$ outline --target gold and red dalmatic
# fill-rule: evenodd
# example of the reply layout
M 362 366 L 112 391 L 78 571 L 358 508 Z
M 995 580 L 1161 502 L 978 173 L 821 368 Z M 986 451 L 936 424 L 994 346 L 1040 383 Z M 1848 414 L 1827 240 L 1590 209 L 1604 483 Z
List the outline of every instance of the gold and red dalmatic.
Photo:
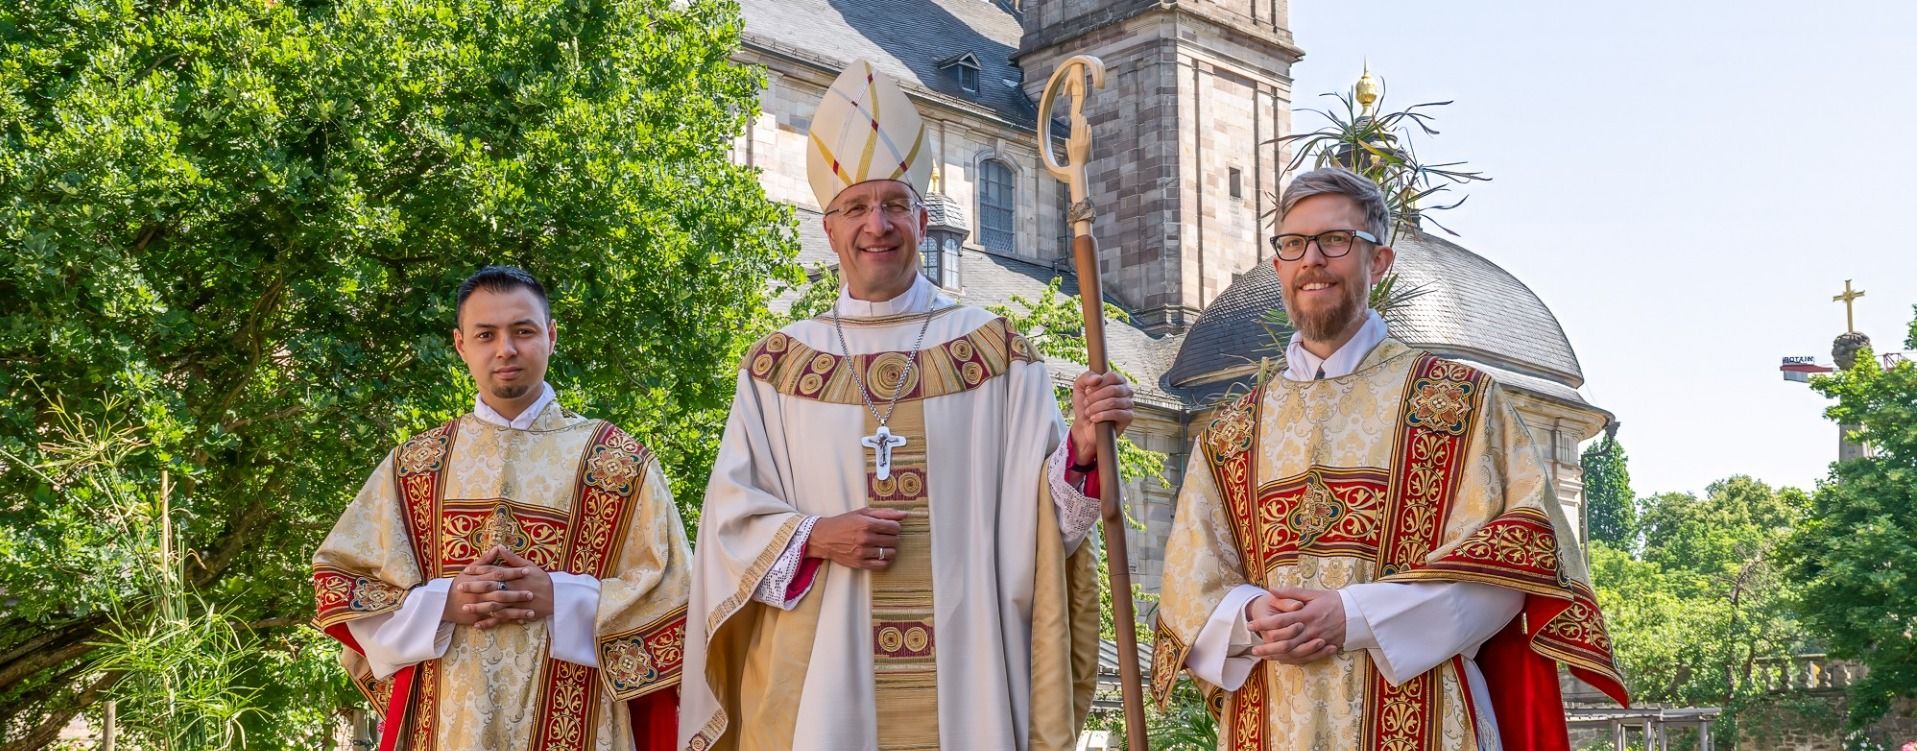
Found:
M 1246 582 L 1265 582 L 1276 567 L 1298 563 L 1301 556 L 1356 555 L 1370 558 L 1375 581 L 1473 581 L 1519 590 L 1527 595 L 1523 613 L 1479 652 L 1505 748 L 1562 749 L 1567 741 L 1554 667 L 1557 661 L 1622 703 L 1627 701 L 1601 616 L 1588 588 L 1567 576 L 1557 560 L 1559 547 L 1551 522 L 1539 509 L 1511 508 L 1433 560 L 1462 476 L 1490 381 L 1480 370 L 1422 353 L 1405 378 L 1388 471 L 1315 467 L 1300 475 L 1260 486 L 1255 471 L 1264 388 L 1255 388 L 1219 412 L 1198 442 L 1207 468 L 1219 491 Z M 1366 687 L 1362 748 L 1379 751 L 1422 751 L 1439 748 L 1437 706 L 1440 669 L 1462 670 L 1462 662 L 1454 660 L 1394 687 L 1373 670 Z M 1224 747 L 1237 751 L 1269 749 L 1267 671 L 1254 668 L 1238 691 L 1223 692 Z M 1161 703 L 1166 701 L 1190 646 L 1161 624 L 1154 656 L 1153 690 Z M 1526 631 L 1526 623 L 1545 624 L 1534 632 Z
M 686 609 L 679 608 L 652 622 L 630 631 L 614 634 L 604 638 L 599 646 L 598 661 L 613 688 L 614 697 L 623 700 L 635 699 L 677 685 L 685 654 Z
M 597 422 L 580 460 L 571 510 L 564 512 L 507 499 L 446 500 L 445 477 L 458 432 L 458 420 L 415 435 L 394 454 L 395 488 L 410 550 L 425 580 L 452 575 L 495 545 L 503 545 L 545 569 L 604 578 L 620 554 L 644 478 L 649 452 L 611 423 Z M 676 684 L 683 657 L 684 611 L 683 607 L 649 625 L 601 641 L 599 654 L 618 699 L 630 700 Z M 438 660 L 429 660 L 400 669 L 392 678 L 359 687 L 384 712 L 380 748 L 425 751 L 434 748 L 442 688 Z M 589 720 L 601 687 L 597 669 L 548 658 L 540 672 L 542 690 L 533 748 L 542 751 L 571 751 L 593 748 L 595 725 Z M 316 567 L 314 579 L 318 610 L 314 623 L 353 650 L 362 651 L 345 623 L 398 608 L 404 592 L 376 579 L 331 567 Z
M 1380 580 L 1421 565 L 1436 547 L 1460 479 L 1488 378 L 1477 370 L 1425 354 L 1416 361 L 1409 374 L 1392 457 L 1382 541 L 1374 557 L 1374 577 Z M 1436 702 L 1439 678 L 1435 668 L 1393 687 L 1377 670 L 1369 676 L 1362 748 L 1384 751 L 1421 751 L 1438 748 L 1439 725 Z

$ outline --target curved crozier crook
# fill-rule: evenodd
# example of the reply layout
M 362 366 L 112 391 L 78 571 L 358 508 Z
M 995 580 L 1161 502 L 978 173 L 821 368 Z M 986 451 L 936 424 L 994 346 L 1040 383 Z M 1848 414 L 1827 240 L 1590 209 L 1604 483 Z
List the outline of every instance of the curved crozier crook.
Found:
M 1039 150 L 1046 167 L 1056 178 L 1070 186 L 1071 200 L 1075 204 L 1085 199 L 1084 166 L 1090 155 L 1091 138 L 1089 125 L 1083 114 L 1086 93 L 1084 73 L 1090 76 L 1092 89 L 1103 89 L 1105 68 L 1100 58 L 1088 55 L 1076 55 L 1059 64 L 1045 86 L 1038 109 L 1038 130 Z M 1061 165 L 1054 152 L 1051 131 L 1053 112 L 1061 87 L 1071 99 L 1070 116 L 1070 131 L 1066 140 L 1066 150 L 1069 163 Z

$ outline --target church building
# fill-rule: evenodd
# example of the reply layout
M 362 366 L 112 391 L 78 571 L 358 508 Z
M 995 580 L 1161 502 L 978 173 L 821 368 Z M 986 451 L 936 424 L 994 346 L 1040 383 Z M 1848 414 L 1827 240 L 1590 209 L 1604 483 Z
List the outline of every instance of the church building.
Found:
M 1128 435 L 1143 447 L 1167 454 L 1168 487 L 1148 479 L 1126 489 L 1131 513 L 1148 527 L 1128 539 L 1135 583 L 1156 592 L 1178 484 L 1191 441 L 1220 395 L 1255 378 L 1258 360 L 1283 353 L 1262 324 L 1263 314 L 1282 305 L 1268 242 L 1288 154 L 1275 140 L 1292 132 L 1292 67 L 1305 55 L 1287 25 L 1288 0 L 741 0 L 745 25 L 739 60 L 765 70 L 761 115 L 734 144 L 734 159 L 759 168 L 769 197 L 794 207 L 805 266 L 835 263 L 806 174 L 806 133 L 824 90 L 847 63 L 864 58 L 897 79 L 925 118 L 935 160 L 929 237 L 922 249 L 924 274 L 961 302 L 985 307 L 1039 297 L 1055 277 L 1074 295 L 1065 186 L 1045 171 L 1036 146 L 1036 102 L 1056 63 L 1076 54 L 1098 55 L 1107 67 L 1106 87 L 1090 96 L 1085 110 L 1095 134 L 1089 175 L 1106 296 L 1132 318 L 1107 324 L 1111 358 L 1135 379 L 1139 415 Z M 1567 335 L 1550 310 L 1526 285 L 1483 255 L 1412 226 L 1396 240 L 1398 284 L 1426 290 L 1392 313 L 1391 334 L 1405 343 L 1480 367 L 1508 388 L 1555 477 L 1559 499 L 1583 536 L 1579 443 L 1598 435 L 1613 417 L 1579 395 L 1584 376 Z M 1083 365 L 1053 362 L 1054 376 L 1066 383 Z

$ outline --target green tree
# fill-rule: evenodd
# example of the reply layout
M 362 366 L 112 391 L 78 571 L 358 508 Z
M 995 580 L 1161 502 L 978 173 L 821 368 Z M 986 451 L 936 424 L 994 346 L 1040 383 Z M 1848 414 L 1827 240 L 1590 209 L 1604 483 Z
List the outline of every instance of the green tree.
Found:
M 740 353 L 765 328 L 768 280 L 798 281 L 789 212 L 765 199 L 754 172 L 727 159 L 731 139 L 754 114 L 761 77 L 729 59 L 740 41 L 735 3 L 656 0 L 335 0 L 83 3 L 57 1 L 0 5 L 0 450 L 0 593 L 0 749 L 35 747 L 87 705 L 134 690 L 127 672 L 214 675 L 208 666 L 106 663 L 100 644 L 132 643 L 171 616 L 145 574 L 144 544 L 123 533 L 126 507 L 170 526 L 184 602 L 194 602 L 179 622 L 239 621 L 232 644 L 270 672 L 230 678 L 260 712 L 241 716 L 249 748 L 308 748 L 326 713 L 351 697 L 325 643 L 293 627 L 310 615 L 309 553 L 383 453 L 406 435 L 465 410 L 471 387 L 449 345 L 454 285 L 483 263 L 519 263 L 550 283 L 561 339 L 550 377 L 568 406 L 623 423 L 669 465 L 692 519 Z M 78 475 L 45 471 L 72 442 L 57 435 L 67 418 L 138 443 L 113 462 L 124 506 L 109 504 Z M 153 511 L 165 473 L 169 510 Z
M 1061 293 L 1063 277 L 1054 277 L 1036 300 L 1013 294 L 1008 305 L 990 305 L 991 311 L 1006 318 L 1016 331 L 1020 331 L 1042 355 L 1049 359 L 1082 364 L 1090 359 L 1084 336 L 1083 316 L 1078 298 Z M 1118 441 L 1121 478 L 1128 482 L 1146 478 L 1155 479 L 1162 487 L 1170 487 L 1165 474 L 1165 454 L 1144 449 L 1122 434 Z M 1061 384 L 1055 391 L 1061 412 L 1070 420 L 1070 387 Z M 1109 321 L 1128 322 L 1131 318 L 1123 310 L 1109 303 L 1104 303 L 1104 315 Z M 1110 366 L 1130 383 L 1138 383 L 1135 377 L 1115 363 Z M 1131 520 L 1134 527 L 1143 530 L 1143 525 Z
M 1604 438 L 1588 447 L 1581 453 L 1581 464 L 1587 514 L 1588 534 L 1591 539 L 1606 542 L 1619 549 L 1631 550 L 1636 547 L 1637 525 L 1636 498 L 1631 489 L 1626 452 L 1613 433 L 1607 433 Z
M 1850 722 L 1855 730 L 1884 715 L 1896 697 L 1917 697 L 1917 365 L 1907 360 L 1885 368 L 1867 349 L 1849 370 L 1813 380 L 1813 388 L 1836 402 L 1825 413 L 1836 424 L 1858 426 L 1858 438 L 1872 448 L 1871 456 L 1836 464 L 1814 498 L 1807 518 L 1787 549 L 1795 576 L 1805 583 L 1798 610 L 1834 656 L 1862 663 L 1870 672 L 1850 688 Z M 1905 346 L 1917 349 L 1917 326 L 1914 322 Z
M 1774 489 L 1748 476 L 1736 476 L 1710 484 L 1703 498 L 1687 493 L 1662 493 L 1641 500 L 1642 549 L 1637 552 L 1597 538 L 1590 545 L 1592 575 L 1618 657 L 1636 701 L 1717 706 L 1725 708 L 1721 737 L 1736 739 L 1740 714 L 1759 697 L 1751 681 L 1764 660 L 1785 658 L 1806 646 L 1805 631 L 1789 609 L 1798 587 L 1779 561 L 1779 546 L 1789 537 L 1809 498 L 1795 488 Z

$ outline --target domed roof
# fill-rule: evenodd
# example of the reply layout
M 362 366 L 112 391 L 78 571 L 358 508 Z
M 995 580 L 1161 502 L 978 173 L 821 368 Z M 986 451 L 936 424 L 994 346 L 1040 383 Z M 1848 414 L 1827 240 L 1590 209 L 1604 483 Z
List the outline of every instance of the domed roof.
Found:
M 1425 291 L 1392 313 L 1390 335 L 1410 345 L 1535 377 L 1574 389 L 1584 382 L 1580 365 L 1563 329 L 1548 307 L 1524 284 L 1496 264 L 1456 244 L 1427 233 L 1406 228 L 1394 242 L 1399 291 L 1422 287 Z M 1266 357 L 1281 354 L 1262 324 L 1264 311 L 1282 306 L 1278 277 L 1271 263 L 1261 263 L 1241 276 L 1207 308 L 1188 333 L 1165 380 L 1172 387 L 1187 387 L 1218 380 L 1207 376 Z
M 929 228 L 964 230 L 969 229 L 969 224 L 963 204 L 956 199 L 936 191 L 926 193 L 923 200 L 929 215 Z

